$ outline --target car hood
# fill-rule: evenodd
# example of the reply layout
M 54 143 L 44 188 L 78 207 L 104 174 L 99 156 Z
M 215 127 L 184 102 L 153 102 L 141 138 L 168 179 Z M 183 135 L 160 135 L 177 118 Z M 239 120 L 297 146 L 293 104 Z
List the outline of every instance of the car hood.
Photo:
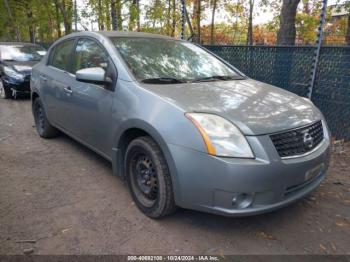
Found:
M 32 70 L 33 66 L 37 64 L 40 61 L 6 61 L 5 64 L 10 66 L 14 68 L 17 71 L 22 73 L 26 75 L 30 75 Z
M 322 118 L 320 111 L 308 100 L 285 90 L 257 81 L 250 79 L 242 80 L 204 82 L 198 83 L 174 84 L 143 84 L 142 87 L 160 96 L 164 99 L 188 112 L 204 112 L 216 114 L 221 116 L 232 122 L 239 127 L 244 134 L 249 135 L 257 135 L 268 134 L 290 129 L 311 123 Z

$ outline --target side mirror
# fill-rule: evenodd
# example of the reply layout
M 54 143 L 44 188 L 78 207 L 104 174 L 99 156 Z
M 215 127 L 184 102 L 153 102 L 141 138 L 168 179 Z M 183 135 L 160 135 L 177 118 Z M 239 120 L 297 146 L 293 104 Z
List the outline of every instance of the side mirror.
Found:
M 44 50 L 39 50 L 41 51 L 37 51 L 37 53 L 41 56 L 43 56 L 48 52 Z
M 100 67 L 90 67 L 92 68 L 87 68 L 79 70 L 76 73 L 76 80 L 82 82 L 97 84 L 105 84 L 106 82 L 106 73 L 104 69 Z

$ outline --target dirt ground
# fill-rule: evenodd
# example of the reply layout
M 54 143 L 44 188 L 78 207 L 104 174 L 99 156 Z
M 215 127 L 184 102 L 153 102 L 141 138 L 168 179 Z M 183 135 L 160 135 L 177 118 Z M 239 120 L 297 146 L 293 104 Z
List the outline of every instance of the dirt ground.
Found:
M 152 220 L 141 214 L 134 204 L 123 181 L 112 175 L 111 164 L 65 135 L 49 140 L 41 139 L 36 133 L 30 108 L 30 100 L 0 100 L 0 254 L 22 254 L 25 249 L 33 249 L 33 254 L 217 254 L 350 254 L 350 146 L 338 146 L 333 154 L 329 175 L 320 187 L 309 197 L 293 205 L 276 212 L 253 217 L 241 218 L 229 218 L 181 209 L 174 215 L 161 220 Z M 29 243 L 22 240 L 31 240 Z

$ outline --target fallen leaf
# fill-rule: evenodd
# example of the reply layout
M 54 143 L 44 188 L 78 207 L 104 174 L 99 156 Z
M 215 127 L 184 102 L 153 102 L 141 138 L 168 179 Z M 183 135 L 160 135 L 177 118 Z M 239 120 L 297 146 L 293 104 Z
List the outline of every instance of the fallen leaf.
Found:
M 326 252 L 327 252 L 327 250 L 325 246 L 321 244 L 319 245 L 322 250 Z
M 336 224 L 336 225 L 340 227 L 343 227 L 350 226 L 350 224 L 348 222 L 344 221 L 338 221 L 334 223 Z
M 218 255 L 222 258 L 225 258 L 224 252 L 221 248 L 218 253 L 220 254 Z
M 67 229 L 63 229 L 62 232 L 63 233 L 65 233 L 70 230 L 68 227 Z
M 332 242 L 330 242 L 331 246 L 334 252 L 335 251 L 337 250 L 335 244 Z
M 270 234 L 268 234 L 262 231 L 258 231 L 257 234 L 267 240 L 276 240 L 276 238 Z

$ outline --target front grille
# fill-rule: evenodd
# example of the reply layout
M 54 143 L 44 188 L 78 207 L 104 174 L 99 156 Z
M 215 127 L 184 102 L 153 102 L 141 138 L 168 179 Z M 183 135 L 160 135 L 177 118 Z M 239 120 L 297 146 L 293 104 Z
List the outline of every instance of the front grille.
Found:
M 324 137 L 322 124 L 321 120 L 310 125 L 288 131 L 275 134 L 270 136 L 273 143 L 280 157 L 282 158 L 296 156 L 304 154 L 312 150 L 319 145 L 322 141 Z

